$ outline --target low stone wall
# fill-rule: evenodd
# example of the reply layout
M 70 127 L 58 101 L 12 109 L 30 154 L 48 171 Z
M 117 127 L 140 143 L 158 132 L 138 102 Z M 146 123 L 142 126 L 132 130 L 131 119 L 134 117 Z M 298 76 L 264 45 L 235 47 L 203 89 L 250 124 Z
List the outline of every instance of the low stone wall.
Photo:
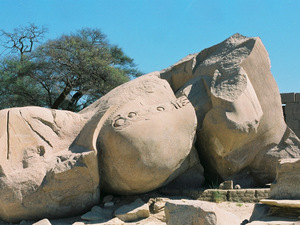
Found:
M 224 201 L 237 202 L 258 202 L 262 199 L 269 198 L 270 192 L 270 188 L 265 188 L 267 189 L 237 189 L 229 190 L 211 189 L 207 189 L 205 190 L 199 195 L 198 200 L 210 201 L 215 202 L 215 201 L 220 202 Z
M 182 196 L 190 198 L 204 201 L 219 202 L 225 201 L 236 202 L 258 202 L 262 199 L 270 198 L 270 188 L 245 189 L 232 189 L 228 190 L 216 189 L 181 189 L 176 189 L 160 188 L 159 192 L 166 195 L 177 196 Z
M 283 106 L 283 109 L 285 120 L 287 124 L 295 133 L 299 138 L 300 136 L 300 93 L 281 93 L 281 98 Z

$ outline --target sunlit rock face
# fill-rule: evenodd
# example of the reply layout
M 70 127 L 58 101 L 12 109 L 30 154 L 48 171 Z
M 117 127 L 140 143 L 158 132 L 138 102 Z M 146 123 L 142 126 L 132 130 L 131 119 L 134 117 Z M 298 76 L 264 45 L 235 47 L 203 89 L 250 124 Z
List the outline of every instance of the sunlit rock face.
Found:
M 100 201 L 100 190 L 111 193 L 124 194 L 136 194 L 148 192 L 168 184 L 169 187 L 200 187 L 204 181 L 202 164 L 208 179 L 218 181 L 231 179 L 243 187 L 256 187 L 274 181 L 276 174 L 276 164 L 279 159 L 300 158 L 300 141 L 284 122 L 279 92 L 275 81 L 270 72 L 270 63 L 267 52 L 259 38 L 249 38 L 236 34 L 221 43 L 195 54 L 190 55 L 165 70 L 148 74 L 117 87 L 85 109 L 78 113 L 34 107 L 15 108 L 0 110 L 0 218 L 10 222 L 47 218 L 70 216 L 87 210 Z
M 95 150 L 91 149 L 86 149 L 72 144 L 78 134 L 87 120 L 87 118 L 71 112 L 54 110 L 36 107 L 26 107 L 22 108 L 13 108 L 0 111 L 0 187 L 0 218 L 9 221 L 15 221 L 37 219 L 45 217 L 50 218 L 76 214 L 85 211 L 98 202 L 100 197 L 99 184 L 98 163 Z
M 99 166 L 101 177 L 101 188 L 106 191 L 121 194 L 143 193 L 157 188 L 167 183 L 190 168 L 197 162 L 199 165 L 199 160 L 190 160 L 194 163 L 189 163 L 189 158 L 194 141 L 197 122 L 194 108 L 187 98 L 184 96 L 176 98 L 168 83 L 152 74 L 141 77 L 117 88 L 89 107 L 85 112 L 93 111 L 97 108 L 106 109 L 99 117 L 101 117 L 98 134 L 97 143 L 99 151 Z M 99 119 L 95 117 L 95 122 L 91 122 L 88 126 L 96 123 Z M 197 153 L 192 156 L 198 158 Z
M 294 159 L 285 159 L 279 160 L 276 171 L 277 173 L 276 180 L 271 184 L 270 197 L 272 200 L 276 199 L 283 200 L 281 199 L 288 200 L 299 200 L 300 198 L 300 175 L 299 171 L 300 165 L 300 158 L 296 158 Z
M 188 56 L 172 66 L 160 72 L 160 77 L 167 80 L 170 84 L 177 97 L 186 96 L 192 103 L 196 111 L 198 121 L 197 138 L 197 146 L 201 159 L 208 174 L 216 179 L 219 175 L 224 180 L 231 179 L 246 186 L 254 186 L 261 185 L 274 180 L 276 173 L 276 166 L 278 159 L 299 157 L 299 141 L 290 131 L 284 122 L 279 91 L 275 81 L 270 71 L 270 62 L 267 51 L 259 38 L 249 38 L 236 34 L 219 44 L 192 55 Z

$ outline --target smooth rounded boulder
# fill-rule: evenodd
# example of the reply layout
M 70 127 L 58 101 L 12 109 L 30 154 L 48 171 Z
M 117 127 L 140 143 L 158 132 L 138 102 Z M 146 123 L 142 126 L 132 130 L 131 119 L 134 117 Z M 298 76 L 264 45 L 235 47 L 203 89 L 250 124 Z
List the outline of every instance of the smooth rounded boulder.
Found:
M 96 143 L 99 150 L 99 171 L 101 175 L 101 189 L 109 192 L 121 194 L 131 194 L 142 193 L 153 190 L 169 182 L 196 164 L 194 162 L 199 163 L 199 160 L 191 160 L 192 164 L 190 164 L 188 158 L 191 157 L 191 151 L 194 141 L 197 121 L 194 108 L 186 97 L 176 98 L 172 90 L 167 82 L 157 77 L 155 74 L 145 75 L 121 86 L 115 89 L 86 109 L 81 113 L 88 113 L 91 111 L 103 111 L 98 116 L 94 117 L 84 130 L 89 131 L 93 125 L 98 133 Z M 82 134 L 82 143 L 89 135 L 87 131 L 87 135 Z M 196 154 L 192 154 L 194 158 Z

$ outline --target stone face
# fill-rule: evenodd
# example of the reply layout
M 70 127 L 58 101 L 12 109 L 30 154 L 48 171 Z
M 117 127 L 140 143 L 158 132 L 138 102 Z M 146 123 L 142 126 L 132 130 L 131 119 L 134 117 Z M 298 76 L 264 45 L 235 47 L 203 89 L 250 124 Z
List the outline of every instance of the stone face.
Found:
M 86 121 L 86 118 L 78 114 L 67 112 L 35 107 L 26 107 L 24 108 L 13 108 L 0 111 L 0 186 L 0 217 L 7 221 L 14 221 L 56 217 L 75 214 L 83 211 L 87 209 L 97 202 L 99 198 L 99 176 L 97 171 L 98 165 L 95 149 L 86 149 L 76 145 L 71 145 L 82 128 Z
M 283 159 L 278 162 L 277 173 L 276 181 L 275 182 L 271 184 L 271 188 L 270 195 L 271 199 L 281 199 L 300 200 L 300 160 L 299 158 L 297 159 Z
M 187 170 L 194 165 L 189 163 L 196 160 L 189 160 L 195 136 L 195 131 L 197 122 L 194 109 L 186 97 L 176 98 L 172 90 L 167 82 L 153 75 L 145 75 L 130 82 L 120 86 L 109 93 L 81 113 L 89 113 L 93 111 L 99 112 L 87 125 L 87 132 L 98 123 L 99 130 L 96 144 L 100 149 L 99 160 L 101 179 L 101 188 L 106 191 L 121 194 L 143 193 L 154 189 L 167 183 Z M 87 135 L 81 134 L 84 139 L 79 142 L 84 143 Z
M 184 224 L 189 225 L 226 225 L 230 224 L 232 225 L 236 225 L 240 224 L 239 218 L 235 215 L 219 208 L 213 203 L 201 201 L 191 200 L 169 200 L 165 205 L 166 223 L 169 225 L 180 225 Z
M 172 66 L 160 72 L 160 77 L 167 80 L 170 84 L 177 97 L 186 96 L 194 106 L 198 120 L 197 139 L 197 148 L 206 173 L 210 176 L 219 176 L 224 180 L 231 179 L 245 187 L 252 187 L 274 181 L 276 164 L 278 159 L 300 157 L 300 142 L 289 130 L 284 122 L 280 94 L 274 79 L 270 71 L 270 63 L 266 49 L 259 38 L 249 38 L 236 34 L 221 43 L 195 54 L 188 56 Z

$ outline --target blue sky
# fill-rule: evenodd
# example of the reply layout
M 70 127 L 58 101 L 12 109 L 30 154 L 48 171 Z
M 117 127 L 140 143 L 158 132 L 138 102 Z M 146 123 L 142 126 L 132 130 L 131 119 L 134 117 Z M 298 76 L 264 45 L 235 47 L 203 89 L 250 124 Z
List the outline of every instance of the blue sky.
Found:
M 139 69 L 146 73 L 166 68 L 173 64 L 190 53 L 195 53 L 220 42 L 237 32 L 246 36 L 257 37 L 261 38 L 270 56 L 273 74 L 281 92 L 300 92 L 300 0 L 0 0 L 0 28 L 10 32 L 16 27 L 34 23 L 39 26 L 46 26 L 49 30 L 47 38 L 52 39 L 64 34 L 68 34 L 84 27 L 99 28 L 105 33 L 112 44 L 116 44 L 124 50 L 127 55 L 133 58 Z

